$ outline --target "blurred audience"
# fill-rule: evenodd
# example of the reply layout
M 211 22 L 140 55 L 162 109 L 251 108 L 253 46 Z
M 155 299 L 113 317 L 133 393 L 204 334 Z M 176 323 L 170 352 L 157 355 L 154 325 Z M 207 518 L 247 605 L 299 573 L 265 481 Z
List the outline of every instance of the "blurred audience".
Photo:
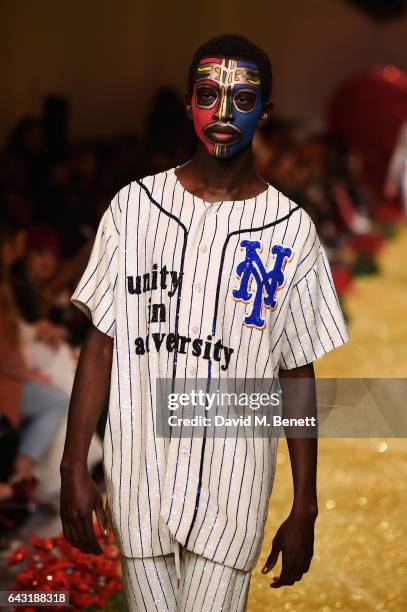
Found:
M 21 231 L 13 227 L 5 221 L 0 221 L 0 246 L 1 258 L 0 281 L 0 344 L 2 358 L 0 364 L 0 405 L 2 417 L 15 427 L 20 427 L 19 443 L 16 451 L 8 481 L 11 486 L 25 480 L 32 480 L 35 466 L 44 454 L 67 411 L 69 399 L 67 395 L 50 384 L 49 379 L 42 373 L 29 367 L 25 360 L 20 340 L 19 315 L 9 278 L 11 267 L 15 261 L 21 257 L 24 247 L 24 239 Z

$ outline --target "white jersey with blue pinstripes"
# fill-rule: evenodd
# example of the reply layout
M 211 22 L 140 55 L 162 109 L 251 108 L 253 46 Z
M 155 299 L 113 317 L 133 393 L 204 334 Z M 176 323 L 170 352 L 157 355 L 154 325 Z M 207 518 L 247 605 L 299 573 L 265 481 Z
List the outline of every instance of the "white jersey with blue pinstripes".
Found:
M 289 369 L 307 364 L 347 341 L 347 332 L 325 253 L 309 215 L 271 186 L 259 196 L 243 201 L 227 201 L 210 204 L 184 190 L 173 169 L 128 184 L 115 196 L 100 223 L 89 262 L 71 300 L 89 316 L 96 328 L 115 339 L 108 418 L 104 442 L 104 463 L 109 505 L 122 554 L 128 557 L 146 557 L 170 554 L 174 537 L 191 551 L 225 565 L 244 570 L 252 569 L 258 559 L 275 469 L 277 438 L 225 440 L 221 438 L 165 439 L 156 435 L 155 402 L 156 378 L 207 378 L 209 371 L 214 378 L 276 378 L 280 368 Z M 268 290 L 256 293 L 256 282 L 243 284 L 248 273 Z M 261 271 L 275 273 L 261 277 Z

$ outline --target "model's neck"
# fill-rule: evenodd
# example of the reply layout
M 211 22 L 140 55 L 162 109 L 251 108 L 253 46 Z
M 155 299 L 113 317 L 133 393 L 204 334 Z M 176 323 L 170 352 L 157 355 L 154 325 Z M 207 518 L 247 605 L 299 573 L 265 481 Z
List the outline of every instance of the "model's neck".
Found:
M 198 146 L 189 164 L 191 170 L 193 169 L 195 175 L 202 184 L 210 185 L 212 189 L 223 189 L 236 188 L 240 183 L 245 184 L 257 175 L 254 166 L 254 161 L 251 144 L 252 143 L 230 158 L 217 158 L 208 154 L 202 146 Z

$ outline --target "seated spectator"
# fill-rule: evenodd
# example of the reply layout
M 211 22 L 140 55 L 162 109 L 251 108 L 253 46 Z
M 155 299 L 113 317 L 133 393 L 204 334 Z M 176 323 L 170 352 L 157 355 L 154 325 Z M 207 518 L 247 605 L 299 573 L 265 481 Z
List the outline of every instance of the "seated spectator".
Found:
M 17 263 L 13 271 L 12 282 L 14 293 L 20 313 L 27 322 L 33 322 L 48 316 L 53 304 L 55 297 L 47 291 L 47 285 L 56 273 L 60 255 L 60 248 L 57 235 L 51 228 L 44 226 L 35 226 L 28 231 L 25 257 Z
M 9 273 L 12 265 L 21 255 L 22 234 L 5 221 L 0 221 L 0 349 L 2 357 L 0 364 L 0 411 L 19 432 L 19 441 L 17 451 L 9 481 L 12 484 L 32 478 L 34 467 L 47 449 L 52 439 L 67 411 L 69 400 L 67 394 L 52 386 L 44 375 L 27 367 L 20 344 L 19 315 L 9 280 Z
M 28 232 L 26 254 L 13 268 L 11 280 L 15 298 L 22 318 L 27 322 L 35 325 L 36 331 L 36 338 L 56 348 L 68 338 L 68 330 L 65 325 L 68 321 L 71 308 L 69 284 L 82 268 L 82 260 L 88 256 L 89 249 L 86 243 L 72 258 L 60 259 L 60 246 L 57 234 L 50 226 L 34 226 Z

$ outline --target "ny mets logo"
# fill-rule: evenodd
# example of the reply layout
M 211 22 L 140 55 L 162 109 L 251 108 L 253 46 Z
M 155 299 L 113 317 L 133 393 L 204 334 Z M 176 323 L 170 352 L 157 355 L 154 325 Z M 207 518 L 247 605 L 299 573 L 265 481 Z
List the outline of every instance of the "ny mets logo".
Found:
M 236 271 L 237 275 L 240 280 L 240 285 L 238 289 L 233 290 L 232 294 L 234 299 L 246 303 L 252 303 L 252 309 L 249 315 L 245 317 L 244 325 L 262 330 L 265 326 L 265 321 L 262 317 L 262 313 L 263 307 L 273 310 L 276 308 L 277 304 L 275 297 L 278 289 L 282 288 L 285 279 L 284 272 L 284 268 L 287 261 L 292 256 L 292 249 L 281 245 L 274 245 L 271 250 L 271 254 L 275 256 L 273 269 L 267 272 L 258 252 L 262 244 L 258 241 L 242 240 L 241 247 L 246 249 L 245 260 L 238 264 Z M 252 287 L 254 281 L 256 286 Z

